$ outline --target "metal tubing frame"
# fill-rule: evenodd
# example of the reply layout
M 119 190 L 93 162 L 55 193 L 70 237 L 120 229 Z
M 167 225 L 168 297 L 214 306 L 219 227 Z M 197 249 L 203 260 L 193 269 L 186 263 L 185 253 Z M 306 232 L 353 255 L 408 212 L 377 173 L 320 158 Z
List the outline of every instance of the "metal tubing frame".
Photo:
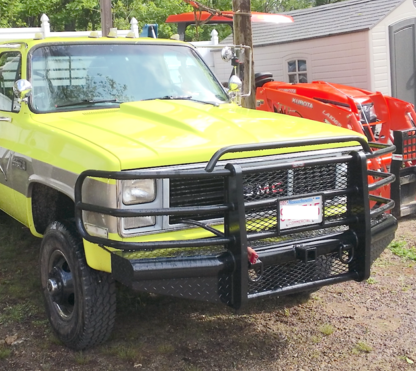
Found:
M 226 252 L 215 256 L 179 258 L 150 260 L 142 259 L 130 261 L 112 252 L 112 266 L 119 281 L 130 286 L 137 280 L 143 280 L 143 272 L 151 271 L 146 279 L 168 279 L 225 274 L 231 275 L 231 299 L 228 305 L 238 309 L 253 297 L 288 293 L 352 279 L 360 281 L 369 277 L 371 262 L 371 236 L 368 232 L 371 228 L 371 217 L 376 217 L 391 207 L 390 200 L 381 198 L 373 199 L 386 205 L 370 213 L 367 162 L 372 153 L 367 143 L 362 137 L 352 137 L 324 139 L 295 142 L 271 143 L 226 147 L 216 152 L 203 170 L 138 171 L 118 172 L 87 170 L 78 177 L 75 187 L 75 221 L 81 237 L 104 248 L 104 246 L 114 247 L 120 251 L 141 251 L 147 249 L 155 249 L 223 245 Z M 350 183 L 347 189 L 315 192 L 306 195 L 320 194 L 324 198 L 341 194 L 347 195 L 347 214 L 340 220 L 333 222 L 323 219 L 322 223 L 280 231 L 278 226 L 273 232 L 247 234 L 243 182 L 243 174 L 255 172 L 291 169 L 293 165 L 310 166 L 349 162 Z M 252 240 L 336 226 L 345 224 L 351 227 L 351 231 L 338 233 L 320 238 L 309 238 L 304 241 L 295 241 L 311 247 L 316 255 L 335 251 L 341 240 L 352 246 L 356 250 L 355 268 L 351 265 L 348 273 L 271 292 L 248 295 L 247 247 Z M 218 206 L 175 207 L 163 209 L 143 210 L 138 209 L 126 211 L 87 204 L 82 201 L 82 187 L 85 179 L 90 177 L 123 180 L 123 179 L 215 177 L 222 177 L 226 178 L 224 193 L 225 204 Z M 86 210 L 119 217 L 143 215 L 186 215 L 194 213 L 208 214 L 219 209 L 224 212 L 224 236 L 190 240 L 168 241 L 138 242 L 117 241 L 89 235 L 84 226 L 82 212 Z M 362 145 L 364 152 L 351 151 L 351 153 L 336 157 L 312 159 L 272 165 L 265 165 L 243 169 L 240 165 L 229 163 L 223 169 L 215 169 L 217 162 L 223 154 L 295 146 L 347 142 L 355 140 Z M 259 250 L 259 256 L 266 260 L 299 259 L 299 247 L 280 242 L 274 248 L 269 246 Z M 395 177 L 382 175 L 377 187 L 387 184 Z M 247 202 L 247 209 L 253 209 L 270 201 Z M 277 198 L 269 202 L 276 202 Z
M 180 207 L 145 210 L 136 209 L 124 210 L 103 207 L 82 202 L 82 186 L 85 179 L 90 177 L 122 180 L 139 179 L 208 177 L 225 177 L 229 187 L 239 188 L 235 185 L 231 186 L 237 176 L 236 165 L 228 165 L 223 169 L 215 169 L 216 164 L 223 155 L 227 153 L 245 152 L 262 150 L 334 143 L 339 143 L 355 141 L 359 142 L 364 150 L 362 157 L 366 159 L 374 154 L 364 138 L 359 136 L 346 136 L 348 137 L 320 138 L 298 141 L 263 143 L 225 147 L 217 151 L 208 162 L 205 169 L 196 170 L 153 171 L 149 170 L 127 171 L 111 171 L 89 170 L 82 172 L 75 183 L 75 219 L 80 236 L 90 242 L 103 246 L 107 246 L 128 251 L 136 251 L 146 249 L 159 249 L 179 247 L 199 247 L 209 245 L 226 245 L 232 243 L 235 236 L 226 233 L 224 237 L 214 237 L 201 239 L 172 241 L 140 242 L 127 242 L 92 236 L 87 232 L 83 222 L 82 211 L 90 211 L 118 217 L 131 217 L 145 215 L 187 215 L 195 213 L 208 214 L 219 210 L 224 211 L 224 216 L 235 211 L 231 208 L 236 205 L 232 203 L 217 206 Z M 338 157 L 295 161 L 303 166 L 310 165 L 310 166 L 351 160 L 357 152 L 353 151 L 349 154 Z M 353 223 L 357 220 L 348 218 L 341 221 L 324 225 L 302 227 L 285 230 L 281 235 L 306 230 L 311 230 L 329 226 L 334 226 L 347 223 Z M 244 169 L 244 173 L 285 169 L 293 169 L 293 163 L 285 163 Z M 392 207 L 390 200 L 377 197 L 376 201 L 389 204 L 379 212 L 373 209 L 371 217 L 376 216 Z M 380 175 L 382 179 L 371 186 L 375 189 L 383 185 L 395 177 Z M 361 176 L 368 191 L 367 174 L 367 169 L 362 169 Z M 384 153 L 388 149 L 390 153 L 395 150 L 395 146 L 379 145 Z M 348 192 L 358 190 L 359 186 L 354 186 Z M 262 234 L 262 238 L 268 237 L 268 232 Z M 244 216 L 244 207 L 240 212 Z M 242 223 L 239 228 L 243 229 Z

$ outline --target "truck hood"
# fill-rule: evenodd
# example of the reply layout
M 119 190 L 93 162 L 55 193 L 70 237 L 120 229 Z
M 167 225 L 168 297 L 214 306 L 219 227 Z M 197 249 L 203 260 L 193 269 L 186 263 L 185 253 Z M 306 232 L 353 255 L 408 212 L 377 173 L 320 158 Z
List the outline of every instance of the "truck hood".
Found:
M 98 146 L 109 152 L 119 160 L 121 169 L 129 169 L 190 163 L 207 162 L 218 149 L 231 145 L 266 142 L 279 142 L 299 139 L 359 135 L 350 131 L 327 124 L 285 115 L 245 109 L 232 104 L 224 104 L 217 106 L 189 101 L 174 101 L 154 100 L 120 104 L 120 108 L 57 113 L 45 115 L 35 115 L 37 120 L 58 130 L 91 142 L 91 145 Z M 238 157 L 244 157 L 240 153 Z

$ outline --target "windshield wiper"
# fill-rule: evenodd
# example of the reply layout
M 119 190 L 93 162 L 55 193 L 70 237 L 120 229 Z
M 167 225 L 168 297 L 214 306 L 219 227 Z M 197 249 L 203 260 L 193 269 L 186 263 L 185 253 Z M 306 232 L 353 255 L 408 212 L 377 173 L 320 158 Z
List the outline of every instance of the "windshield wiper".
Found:
M 104 103 L 116 103 L 120 104 L 124 102 L 121 102 L 116 99 L 111 99 L 93 100 L 89 100 L 85 99 L 80 101 L 68 103 L 63 104 L 55 105 L 56 108 L 67 107 L 71 106 L 75 106 L 90 105 Z
M 182 96 L 164 95 L 166 96 L 157 97 L 142 99 L 143 101 L 154 100 L 189 100 L 193 97 L 191 96 Z
M 158 97 L 143 99 L 143 101 L 152 100 L 188 100 L 204 104 L 210 104 L 216 106 L 220 105 L 219 104 L 215 102 L 213 102 L 198 100 L 191 97 L 193 96 L 179 96 L 165 95 L 167 96 Z

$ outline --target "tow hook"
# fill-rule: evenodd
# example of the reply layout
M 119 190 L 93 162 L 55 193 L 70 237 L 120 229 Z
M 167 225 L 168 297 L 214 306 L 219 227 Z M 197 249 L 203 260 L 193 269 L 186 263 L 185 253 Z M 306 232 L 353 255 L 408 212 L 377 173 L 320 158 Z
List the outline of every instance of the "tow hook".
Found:
M 258 254 L 255 250 L 250 247 L 247 248 L 248 252 L 248 258 L 249 262 L 248 263 L 250 272 L 249 273 L 249 277 L 248 277 L 250 282 L 257 282 L 261 280 L 263 275 L 264 269 L 263 262 L 258 258 Z
M 343 264 L 347 264 L 351 263 L 354 258 L 355 248 L 354 250 L 354 245 L 350 244 L 347 244 L 345 245 L 341 243 L 339 245 L 338 255 L 339 259 Z M 347 254 L 343 254 L 347 252 L 349 253 Z

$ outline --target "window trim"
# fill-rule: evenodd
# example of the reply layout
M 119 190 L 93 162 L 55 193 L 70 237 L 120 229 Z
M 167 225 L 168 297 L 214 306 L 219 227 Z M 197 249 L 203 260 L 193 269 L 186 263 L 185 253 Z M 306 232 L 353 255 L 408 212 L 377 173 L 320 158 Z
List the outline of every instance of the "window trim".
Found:
M 0 57 L 1 57 L 5 54 L 10 53 L 14 53 L 19 55 L 20 57 L 19 61 L 14 78 L 14 82 L 21 78 L 22 74 L 22 54 L 20 51 L 14 50 L 6 50 L 2 52 L 0 52 Z M 18 108 L 16 105 L 16 100 L 17 98 L 12 93 L 11 105 L 11 109 L 9 110 L 2 109 L 0 105 L 0 112 L 5 112 L 14 113 L 19 112 L 20 108 L 20 104 Z M 10 97 L 5 96 L 8 98 Z
M 290 82 L 289 76 L 294 75 L 298 76 L 304 74 L 306 74 L 307 78 L 307 82 L 311 82 L 310 75 L 310 62 L 308 57 L 296 55 L 297 56 L 292 56 L 284 59 L 285 82 L 291 83 Z M 296 69 L 298 69 L 298 61 L 301 61 L 299 60 L 305 61 L 306 65 L 306 71 L 303 71 L 289 72 L 288 66 L 290 61 L 296 61 Z M 299 81 L 299 78 L 296 79 Z

